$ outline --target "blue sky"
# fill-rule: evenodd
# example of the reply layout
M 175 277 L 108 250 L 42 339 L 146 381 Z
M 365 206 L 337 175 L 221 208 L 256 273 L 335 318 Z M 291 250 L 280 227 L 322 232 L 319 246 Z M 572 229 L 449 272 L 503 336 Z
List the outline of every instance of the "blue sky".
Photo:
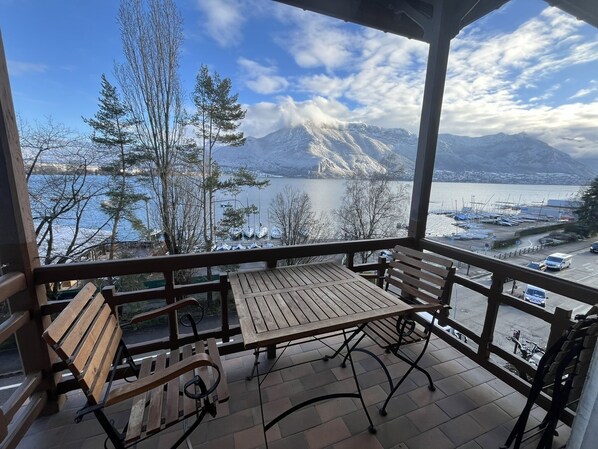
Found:
M 386 127 L 400 127 L 417 133 L 427 54 L 427 44 L 345 23 L 267 0 L 177 0 L 184 22 L 185 39 L 181 63 L 181 78 L 184 90 L 190 94 L 199 65 L 204 64 L 233 81 L 233 88 L 248 111 L 242 127 L 246 134 L 258 137 L 285 126 L 298 124 L 307 120 L 325 123 L 358 121 Z M 598 157 L 598 30 L 538 0 L 512 0 L 508 5 L 464 29 L 452 43 L 440 131 L 464 135 L 527 132 L 576 157 Z M 118 0 L 90 1 L 0 0 L 0 21 L 16 111 L 30 123 L 48 116 L 73 128 L 88 132 L 80 116 L 91 117 L 95 113 L 102 72 L 113 82 L 114 61 L 123 61 L 117 19 Z

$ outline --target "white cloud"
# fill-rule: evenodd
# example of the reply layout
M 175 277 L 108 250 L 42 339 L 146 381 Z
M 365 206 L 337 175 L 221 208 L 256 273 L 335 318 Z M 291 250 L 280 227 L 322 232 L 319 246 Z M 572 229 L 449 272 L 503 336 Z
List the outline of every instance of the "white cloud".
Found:
M 197 0 L 198 9 L 202 12 L 204 16 L 200 27 L 204 27 L 209 36 L 221 46 L 226 47 L 233 45 L 239 42 L 242 37 L 242 26 L 246 19 L 245 14 L 241 11 L 243 4 L 234 0 Z
M 592 93 L 598 91 L 598 87 L 594 87 L 592 88 L 584 88 L 579 90 L 573 95 L 568 98 L 570 99 L 575 99 L 587 96 Z
M 302 68 L 311 68 L 324 67 L 328 72 L 345 67 L 352 62 L 354 56 L 353 51 L 357 44 L 355 34 L 350 32 L 337 20 L 322 16 L 314 13 L 306 12 L 300 15 L 296 12 L 286 17 L 285 21 L 293 23 L 294 27 L 279 40 L 279 45 L 290 52 L 298 66 Z
M 262 65 L 255 61 L 250 60 L 246 58 L 239 58 L 237 62 L 241 67 L 244 73 L 245 83 L 250 89 L 258 93 L 267 95 L 279 92 L 285 89 L 289 86 L 289 82 L 284 77 L 276 75 L 277 69 L 274 67 L 269 67 Z
M 30 73 L 44 73 L 48 70 L 48 66 L 44 64 L 40 63 L 34 63 L 19 61 L 12 60 L 8 60 L 7 62 L 9 73 L 13 76 L 17 76 Z
M 595 82 L 577 85 L 577 92 L 567 100 L 562 93 L 578 80 L 572 70 L 587 70 L 598 62 L 598 33 L 592 28 L 555 8 L 547 7 L 541 14 L 528 20 L 511 32 L 489 32 L 482 27 L 467 27 L 452 43 L 445 89 L 440 132 L 474 136 L 502 132 L 510 133 L 527 132 L 573 155 L 598 154 L 598 101 L 570 102 L 598 90 Z M 261 136 L 280 128 L 309 120 L 314 122 L 359 121 L 386 127 L 401 127 L 413 132 L 418 132 L 424 85 L 428 46 L 420 42 L 352 25 L 348 27 L 338 21 L 288 7 L 283 15 L 277 10 L 277 18 L 285 23 L 287 30 L 279 41 L 303 71 L 286 80 L 293 81 L 292 88 L 308 96 L 307 100 L 299 102 L 285 96 L 271 102 L 249 106 L 244 130 L 248 135 Z M 281 85 L 270 79 L 258 82 L 260 76 L 270 77 L 279 75 L 276 69 L 245 60 L 245 65 L 255 71 L 253 90 L 272 91 Z
M 279 98 L 276 103 L 264 102 L 246 106 L 247 113 L 242 125 L 243 132 L 248 136 L 261 137 L 284 127 L 296 126 L 309 121 L 318 124 L 332 125 L 351 120 L 351 111 L 343 104 L 334 100 L 318 97 L 302 102 L 297 102 L 293 98 L 287 96 Z M 344 116 L 349 120 L 343 120 Z

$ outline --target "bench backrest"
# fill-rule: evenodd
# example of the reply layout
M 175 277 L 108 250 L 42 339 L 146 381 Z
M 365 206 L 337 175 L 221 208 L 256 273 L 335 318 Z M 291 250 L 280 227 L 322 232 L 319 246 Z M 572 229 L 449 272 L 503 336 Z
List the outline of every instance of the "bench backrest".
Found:
M 51 324 L 42 335 L 44 339 L 67 365 L 90 401 L 95 404 L 101 402 L 103 389 L 119 344 L 122 335 L 122 331 L 115 316 L 112 312 L 101 293 L 95 294 L 96 288 L 92 283 L 88 283 L 83 288 Z
M 397 245 L 392 251 L 393 259 L 390 263 L 385 279 L 387 288 L 391 285 L 401 290 L 402 296 L 408 298 L 417 303 L 424 304 L 437 304 L 448 305 L 450 300 L 454 270 L 452 261 L 440 256 Z

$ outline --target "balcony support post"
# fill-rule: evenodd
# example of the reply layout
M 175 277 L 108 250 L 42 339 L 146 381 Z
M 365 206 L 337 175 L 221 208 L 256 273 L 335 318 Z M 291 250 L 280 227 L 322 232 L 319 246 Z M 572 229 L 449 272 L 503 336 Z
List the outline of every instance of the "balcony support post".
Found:
M 488 301 L 485 318 L 478 349 L 478 354 L 479 360 L 485 361 L 489 359 L 490 355 L 490 347 L 492 343 L 500 304 L 500 297 L 502 293 L 504 282 L 504 277 L 494 274 L 492 277 L 492 283 L 488 297 Z
M 418 241 L 424 238 L 426 229 L 438 137 L 439 127 L 451 40 L 460 30 L 462 21 L 477 5 L 477 0 L 435 0 L 433 4 L 433 15 L 420 23 L 424 30 L 426 40 L 430 43 L 429 48 L 423 99 L 421 112 L 411 205 L 408 231 L 408 235 Z
M 27 289 L 11 297 L 8 302 L 11 313 L 26 311 L 30 312 L 31 320 L 17 331 L 15 335 L 22 366 L 25 376 L 40 372 L 47 381 L 48 402 L 44 412 L 49 413 L 58 411 L 58 398 L 56 392 L 56 379 L 51 370 L 51 358 L 48 347 L 41 338 L 41 334 L 50 321 L 50 317 L 43 317 L 39 309 L 47 303 L 45 285 L 34 285 L 33 271 L 40 263 L 25 174 L 23 159 L 21 151 L 3 44 L 0 35 L 0 193 L 0 209 L 3 213 L 0 221 L 0 269 L 3 273 L 20 272 L 25 275 Z
M 420 121 L 411 205 L 408 235 L 418 240 L 423 239 L 425 235 L 433 175 L 444 89 L 451 40 L 454 35 L 455 15 L 451 13 L 451 1 L 447 2 L 434 2 L 434 13 L 425 31 L 431 34 L 427 65 L 423 100 Z

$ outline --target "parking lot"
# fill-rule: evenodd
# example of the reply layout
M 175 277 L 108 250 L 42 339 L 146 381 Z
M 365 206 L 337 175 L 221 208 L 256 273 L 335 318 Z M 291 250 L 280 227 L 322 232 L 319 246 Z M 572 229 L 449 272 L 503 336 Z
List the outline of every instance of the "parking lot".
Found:
M 556 252 L 566 253 L 573 255 L 572 266 L 561 271 L 547 270 L 547 274 L 598 288 L 598 254 L 589 252 L 590 241 L 576 242 L 545 249 L 539 252 L 526 254 L 505 260 L 517 266 L 525 266 L 532 261 L 540 261 L 550 254 Z M 541 347 L 545 347 L 549 333 L 549 324 L 507 305 L 502 304 L 500 309 L 494 336 L 494 343 L 506 350 L 512 351 L 515 344 L 507 339 L 516 329 L 521 332 L 520 341 L 529 340 L 538 343 Z M 451 316 L 479 335 L 483 327 L 486 310 L 487 301 L 485 297 L 459 285 L 455 285 L 453 291 Z M 585 312 L 591 307 L 574 299 L 547 291 L 546 310 L 552 313 L 558 307 L 572 310 L 572 316 Z M 470 277 L 477 282 L 489 287 L 491 283 L 491 273 L 480 271 L 470 266 Z M 518 297 L 523 291 L 527 284 L 516 280 L 504 284 L 504 292 L 511 293 Z M 466 272 L 467 266 L 460 266 L 459 271 L 463 276 Z

